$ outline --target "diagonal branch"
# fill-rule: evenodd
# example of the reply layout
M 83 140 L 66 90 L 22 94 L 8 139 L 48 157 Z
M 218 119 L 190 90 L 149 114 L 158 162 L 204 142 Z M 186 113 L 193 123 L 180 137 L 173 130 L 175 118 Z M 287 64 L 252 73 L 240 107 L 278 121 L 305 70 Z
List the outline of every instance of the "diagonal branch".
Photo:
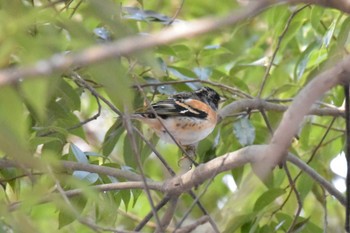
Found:
M 226 26 L 232 25 L 248 18 L 256 15 L 273 3 L 267 0 L 261 0 L 250 4 L 246 8 L 234 11 L 223 17 L 216 18 L 210 17 L 205 18 L 184 24 L 174 25 L 156 33 L 147 36 L 141 35 L 126 37 L 114 42 L 97 45 L 87 48 L 80 52 L 65 54 L 56 54 L 48 59 L 39 61 L 33 65 L 16 68 L 11 68 L 0 71 L 0 86 L 7 85 L 18 81 L 24 78 L 34 78 L 40 76 L 50 75 L 58 72 L 62 73 L 73 69 L 77 67 L 81 67 L 100 62 L 109 59 L 131 54 L 161 45 L 170 43 L 185 38 L 190 38 L 214 31 Z
M 303 120 L 312 107 L 315 102 L 321 98 L 323 94 L 335 86 L 341 84 L 346 83 L 350 81 L 350 56 L 347 56 L 341 61 L 337 63 L 329 69 L 320 74 L 307 84 L 294 99 L 294 100 L 288 109 L 284 114 L 282 119 L 271 140 L 270 147 L 275 147 L 274 156 L 270 156 L 272 164 L 270 165 L 276 165 L 286 157 L 286 152 L 290 145 L 293 137 L 296 135 Z

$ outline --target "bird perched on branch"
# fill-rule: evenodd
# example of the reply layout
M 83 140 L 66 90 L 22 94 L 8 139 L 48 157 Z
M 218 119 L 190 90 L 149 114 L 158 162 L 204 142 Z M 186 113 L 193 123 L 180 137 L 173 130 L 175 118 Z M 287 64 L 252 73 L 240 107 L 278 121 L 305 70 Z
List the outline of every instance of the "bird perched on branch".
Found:
M 150 126 L 161 139 L 167 142 L 175 143 L 173 139 L 175 139 L 177 143 L 183 146 L 194 145 L 209 135 L 215 128 L 217 121 L 217 111 L 221 96 L 215 91 L 208 87 L 204 87 L 192 92 L 183 92 L 174 95 L 165 100 L 155 103 L 150 106 L 143 112 L 138 112 L 132 115 L 132 118 L 136 119 Z

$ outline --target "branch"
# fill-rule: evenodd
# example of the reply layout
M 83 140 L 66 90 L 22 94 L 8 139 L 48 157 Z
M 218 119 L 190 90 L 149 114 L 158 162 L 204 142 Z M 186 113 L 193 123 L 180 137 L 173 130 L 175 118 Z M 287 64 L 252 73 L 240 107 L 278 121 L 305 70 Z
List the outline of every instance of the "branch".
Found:
M 49 59 L 38 61 L 36 64 L 24 67 L 15 68 L 11 68 L 0 71 L 0 86 L 11 84 L 25 78 L 34 78 L 40 76 L 50 75 L 57 72 L 65 72 L 75 68 L 94 64 L 109 59 L 132 54 L 143 50 L 170 43 L 180 39 L 195 37 L 218 29 L 227 26 L 240 22 L 259 13 L 264 9 L 273 3 L 267 0 L 261 0 L 250 4 L 245 9 L 236 10 L 223 17 L 216 18 L 210 17 L 205 18 L 184 24 L 178 24 L 147 36 L 141 35 L 126 37 L 117 41 L 93 46 L 77 53 L 61 54 L 55 54 Z
M 252 163 L 253 164 L 261 162 L 260 159 L 266 156 L 260 156 L 266 151 L 267 145 L 253 145 L 241 149 L 216 158 L 206 163 L 202 164 L 182 175 L 177 177 L 172 178 L 164 183 L 164 191 L 171 195 L 178 195 L 189 190 L 194 187 L 201 184 L 208 179 L 212 178 L 213 174 L 218 174 L 224 171 L 230 170 L 235 168 L 240 167 L 248 163 Z
M 312 106 L 317 100 L 321 98 L 324 93 L 337 85 L 349 82 L 350 78 L 350 56 L 347 56 L 341 61 L 337 63 L 329 69 L 320 74 L 314 78 L 306 85 L 294 99 L 294 100 L 288 109 L 284 114 L 282 119 L 271 140 L 270 145 L 271 149 L 274 148 L 274 153 L 269 157 L 273 160 L 269 161 L 275 165 L 281 161 L 287 156 L 286 152 L 290 145 L 293 138 L 297 133 L 305 115 L 308 114 Z
M 290 153 L 289 153 L 287 157 L 287 160 L 295 165 L 307 174 L 313 179 L 317 182 L 323 187 L 332 195 L 344 206 L 345 206 L 346 202 L 346 200 L 342 193 L 339 192 L 331 183 L 326 180 L 314 170 L 303 161 L 294 155 Z
M 123 178 L 129 181 L 140 181 L 142 180 L 141 176 L 137 174 L 127 170 L 123 170 L 115 168 L 97 165 L 78 163 L 79 162 L 66 161 L 62 161 L 61 164 L 62 168 L 66 170 L 70 170 L 75 171 L 79 170 L 80 171 L 85 171 L 95 173 L 112 176 L 118 178 Z M 2 164 L 3 160 L 0 160 L 0 164 Z
M 144 183 L 140 181 L 132 181 L 134 182 L 129 182 L 111 183 L 92 186 L 91 187 L 91 188 L 99 192 L 113 191 L 116 190 L 144 189 L 145 187 Z M 67 197 L 71 197 L 83 194 L 85 190 L 79 189 L 71 189 L 73 190 L 68 190 L 64 192 Z M 162 191 L 162 183 L 148 182 L 148 187 L 153 190 Z
M 156 33 L 146 36 L 142 35 L 126 37 L 117 41 L 93 46 L 77 53 L 63 54 L 56 54 L 48 59 L 39 61 L 32 65 L 22 67 L 5 69 L 0 71 L 0 86 L 11 84 L 25 78 L 32 78 L 50 75 L 59 72 L 61 73 L 72 69 L 97 63 L 111 58 L 115 58 L 136 53 L 136 52 L 155 47 L 159 45 L 168 44 L 177 40 L 186 38 L 190 38 L 214 31 L 227 26 L 232 25 L 254 16 L 275 3 L 280 4 L 282 1 L 270 0 L 262 0 L 253 2 L 243 9 L 230 12 L 227 16 L 215 18 L 208 17 L 184 24 L 174 25 Z M 345 0 L 334 1 L 320 0 L 289 0 L 284 3 L 303 3 L 320 5 L 335 8 L 344 12 L 350 13 L 350 3 Z
M 267 153 L 269 146 L 267 145 L 255 145 L 253 146 L 249 146 L 234 152 L 228 153 L 222 156 L 218 157 L 191 170 L 181 176 L 172 178 L 164 183 L 147 180 L 147 183 L 150 188 L 156 190 L 172 195 L 177 195 L 185 192 L 211 178 L 214 174 L 218 174 L 224 171 L 230 170 L 237 167 L 240 167 L 248 163 L 252 163 L 253 167 L 257 164 L 264 163 L 264 153 Z M 143 188 L 143 182 L 139 182 L 142 178 L 140 176 L 132 172 L 109 167 L 88 164 L 84 164 L 68 161 L 63 161 L 61 166 L 65 169 L 70 170 L 78 170 L 92 172 L 100 174 L 112 176 L 138 182 L 129 182 L 120 186 L 114 184 L 95 186 L 96 189 L 100 191 L 106 191 L 115 188 L 121 188 L 125 185 L 131 188 Z M 345 205 L 345 198 L 333 185 L 326 180 L 304 162 L 290 153 L 287 158 L 288 160 L 309 175 L 322 186 L 342 204 Z M 0 162 L 0 168 L 18 167 L 18 164 L 9 160 L 2 159 Z M 79 191 L 77 190 L 70 191 L 67 191 L 67 196 L 78 195 Z
M 227 105 L 221 109 L 219 111 L 220 120 L 221 120 L 233 114 L 238 112 L 247 111 L 247 109 L 254 110 L 252 109 L 256 109 L 258 110 L 263 109 L 267 111 L 271 111 L 284 112 L 288 109 L 288 106 L 278 104 L 269 102 L 267 100 L 259 99 L 242 99 L 244 100 L 239 100 L 231 103 Z M 326 116 L 343 117 L 345 116 L 344 111 L 336 108 L 321 108 L 313 107 L 309 110 L 307 114 L 311 115 Z
M 173 178 L 165 182 L 163 187 L 164 191 L 170 195 L 178 195 L 198 185 L 211 178 L 214 173 L 218 174 L 225 171 L 240 167 L 250 162 L 255 170 L 261 163 L 265 166 L 270 165 L 266 162 L 266 158 L 272 154 L 271 147 L 268 145 L 252 145 L 254 146 L 249 146 L 234 152 L 228 153 L 227 154 L 216 158 L 206 163 L 200 165 L 194 169 L 178 177 Z M 345 205 L 346 201 L 344 196 L 334 186 L 315 171 L 303 161 L 291 154 L 288 154 L 287 160 L 292 163 L 302 170 L 323 187 L 343 205 Z
M 192 223 L 184 227 L 180 228 L 175 231 L 175 233 L 187 233 L 191 232 L 196 229 L 199 225 L 201 225 L 205 224 L 209 220 L 208 216 L 202 216 L 202 217 L 198 219 Z
M 322 6 L 336 9 L 346 13 L 349 13 L 350 15 L 350 2 L 347 0 L 334 0 L 336 1 L 328 0 L 289 0 L 284 2 L 294 3 L 298 3 L 313 4 Z M 278 2 L 277 0 L 276 2 Z

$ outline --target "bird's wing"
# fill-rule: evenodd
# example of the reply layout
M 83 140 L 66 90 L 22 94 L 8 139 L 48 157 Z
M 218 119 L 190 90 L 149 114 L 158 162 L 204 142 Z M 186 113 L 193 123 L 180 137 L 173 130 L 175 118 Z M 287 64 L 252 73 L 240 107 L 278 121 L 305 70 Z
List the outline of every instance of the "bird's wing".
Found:
M 191 117 L 204 118 L 208 115 L 207 114 L 206 112 L 199 109 L 194 108 L 187 104 L 188 100 L 178 99 L 168 99 L 152 104 L 152 107 L 150 107 L 144 112 L 136 113 L 140 114 L 145 117 L 151 118 L 155 118 L 155 116 L 154 112 L 156 112 L 158 116 L 164 119 L 169 117 L 172 116 L 184 116 Z M 194 101 L 201 102 L 197 100 L 196 100 L 192 100 Z

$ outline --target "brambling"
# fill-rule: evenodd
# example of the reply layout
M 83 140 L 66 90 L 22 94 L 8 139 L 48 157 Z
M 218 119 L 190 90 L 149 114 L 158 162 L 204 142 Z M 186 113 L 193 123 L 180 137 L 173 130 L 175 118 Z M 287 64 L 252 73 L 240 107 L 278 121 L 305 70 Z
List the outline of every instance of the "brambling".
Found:
M 178 143 L 183 146 L 194 145 L 209 135 L 215 128 L 217 121 L 217 111 L 219 102 L 221 98 L 217 92 L 208 87 L 204 87 L 194 92 L 183 92 L 174 95 L 165 100 L 153 104 L 143 112 L 138 112 L 132 115 L 132 117 L 150 126 L 160 138 L 164 141 L 171 143 L 175 143 L 171 136 L 167 133 L 169 132 Z

